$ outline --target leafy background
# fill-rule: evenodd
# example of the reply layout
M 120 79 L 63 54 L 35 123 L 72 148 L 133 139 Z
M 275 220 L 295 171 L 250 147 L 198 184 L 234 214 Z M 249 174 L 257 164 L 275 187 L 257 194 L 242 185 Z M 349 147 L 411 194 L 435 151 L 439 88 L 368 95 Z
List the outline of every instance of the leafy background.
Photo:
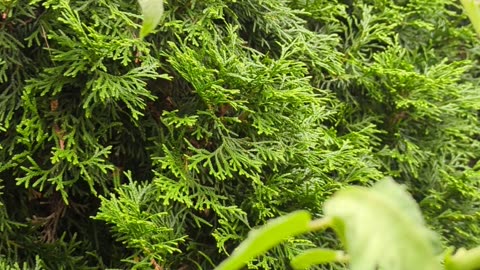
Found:
M 479 244 L 478 141 L 478 41 L 458 2 L 449 0 L 375 1 L 173 0 L 164 2 L 165 12 L 158 30 L 143 40 L 138 38 L 142 16 L 137 1 L 15 0 L 0 3 L 0 177 L 2 188 L 0 219 L 0 252 L 5 268 L 35 267 L 49 269 L 91 269 L 118 268 L 213 269 L 245 236 L 249 230 L 271 218 L 296 209 L 304 209 L 321 216 L 323 202 L 337 190 L 350 185 L 369 185 L 387 175 L 407 185 L 423 212 L 428 224 L 441 234 L 444 245 L 472 247 Z M 333 235 L 310 235 L 290 240 L 248 265 L 252 269 L 288 269 L 288 261 L 301 250 L 316 245 L 336 245 Z

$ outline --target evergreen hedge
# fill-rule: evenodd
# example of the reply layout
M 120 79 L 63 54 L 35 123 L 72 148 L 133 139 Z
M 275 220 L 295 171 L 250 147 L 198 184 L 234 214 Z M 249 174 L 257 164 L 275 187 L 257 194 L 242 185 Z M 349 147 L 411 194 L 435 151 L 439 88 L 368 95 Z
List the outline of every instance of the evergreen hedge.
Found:
M 137 38 L 142 20 L 137 2 L 124 0 L 9 0 L 0 2 L 0 181 L 2 188 L 0 215 L 0 266 L 4 269 L 212 269 L 244 239 L 249 230 L 271 218 L 301 208 L 321 216 L 322 203 L 334 192 L 349 185 L 369 185 L 387 175 L 408 186 L 432 228 L 441 234 L 444 245 L 472 247 L 480 244 L 478 111 L 480 106 L 478 57 L 480 45 L 457 0 L 360 0 L 356 1 L 316 0 L 166 0 L 165 12 L 157 31 L 144 39 Z M 332 235 L 313 235 L 292 239 L 248 265 L 250 269 L 288 269 L 288 261 L 305 247 L 336 243 Z

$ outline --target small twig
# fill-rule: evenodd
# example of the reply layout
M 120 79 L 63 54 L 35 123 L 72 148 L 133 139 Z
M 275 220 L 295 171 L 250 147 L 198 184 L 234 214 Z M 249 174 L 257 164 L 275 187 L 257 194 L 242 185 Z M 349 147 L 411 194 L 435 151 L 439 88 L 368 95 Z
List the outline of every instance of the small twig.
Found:
M 158 264 L 155 260 L 156 259 L 151 259 L 151 263 L 155 268 L 155 270 L 164 270 L 164 268 Z

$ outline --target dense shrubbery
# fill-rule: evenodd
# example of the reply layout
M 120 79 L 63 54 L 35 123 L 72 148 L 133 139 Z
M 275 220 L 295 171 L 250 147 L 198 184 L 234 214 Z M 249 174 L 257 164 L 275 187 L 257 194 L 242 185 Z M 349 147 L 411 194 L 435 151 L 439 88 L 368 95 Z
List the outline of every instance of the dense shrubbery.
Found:
M 249 0 L 167 1 L 162 22 L 155 33 L 142 40 L 138 38 L 141 16 L 136 1 L 13 0 L 0 2 L 0 177 L 3 190 L 0 217 L 0 265 L 24 264 L 47 269 L 131 268 L 142 269 L 210 269 L 227 256 L 251 228 L 271 218 L 296 209 L 306 209 L 321 216 L 322 203 L 338 189 L 354 184 L 367 185 L 388 175 L 407 185 L 432 227 L 442 235 L 444 244 L 470 247 L 480 244 L 478 148 L 478 67 L 476 63 L 480 50 L 474 33 L 457 2 L 448 0 L 386 1 L 305 1 Z M 285 243 L 249 265 L 253 269 L 286 269 L 289 259 L 308 246 L 337 243 L 330 235 L 312 235 Z

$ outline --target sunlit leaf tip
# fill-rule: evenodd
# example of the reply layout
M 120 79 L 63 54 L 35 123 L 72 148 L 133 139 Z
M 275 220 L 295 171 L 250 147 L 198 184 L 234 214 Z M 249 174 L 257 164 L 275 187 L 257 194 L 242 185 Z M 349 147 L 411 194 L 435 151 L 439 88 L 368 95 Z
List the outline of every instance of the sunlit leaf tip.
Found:
M 460 0 L 464 8 L 465 12 L 469 18 L 478 36 L 479 34 L 480 36 L 480 4 L 478 0 Z
M 141 8 L 142 9 L 143 21 L 142 27 L 140 33 L 140 38 L 143 38 L 152 32 L 158 24 L 159 24 L 164 11 L 163 0 L 138 0 Z

